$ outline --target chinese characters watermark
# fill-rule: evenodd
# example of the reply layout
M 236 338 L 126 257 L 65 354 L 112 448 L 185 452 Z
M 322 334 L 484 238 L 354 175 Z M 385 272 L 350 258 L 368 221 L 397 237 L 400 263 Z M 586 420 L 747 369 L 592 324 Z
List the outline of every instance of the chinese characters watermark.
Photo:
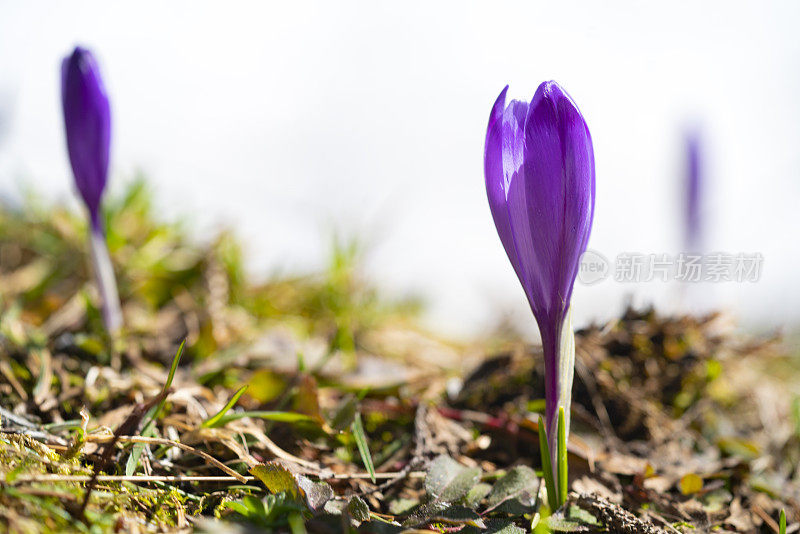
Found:
M 760 278 L 764 260 L 762 253 L 728 253 L 716 252 L 708 254 L 680 253 L 671 255 L 666 253 L 620 253 L 612 262 L 596 251 L 588 250 L 582 256 L 578 279 L 582 284 L 595 284 L 611 277 L 618 283 L 657 282 L 673 281 L 698 283 L 747 282 L 757 282 Z

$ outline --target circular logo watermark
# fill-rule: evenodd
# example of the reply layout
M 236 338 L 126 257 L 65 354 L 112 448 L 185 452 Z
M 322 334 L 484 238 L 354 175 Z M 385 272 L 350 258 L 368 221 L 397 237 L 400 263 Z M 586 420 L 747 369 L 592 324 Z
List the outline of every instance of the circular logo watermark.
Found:
M 603 255 L 593 250 L 587 249 L 581 257 L 577 278 L 582 284 L 591 285 L 602 281 L 609 277 L 610 273 L 610 263 Z

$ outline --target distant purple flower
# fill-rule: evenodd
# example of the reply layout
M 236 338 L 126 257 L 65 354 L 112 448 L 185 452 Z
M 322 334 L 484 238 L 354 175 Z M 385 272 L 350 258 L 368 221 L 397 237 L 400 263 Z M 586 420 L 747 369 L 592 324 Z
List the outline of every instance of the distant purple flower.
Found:
M 507 87 L 501 92 L 491 112 L 485 144 L 485 178 L 490 207 L 501 241 L 526 294 L 539 328 L 542 340 L 545 364 L 546 423 L 551 454 L 555 454 L 556 422 L 559 404 L 564 407 L 568 418 L 574 363 L 574 337 L 569 319 L 570 301 L 582 254 L 586 249 L 593 218 L 595 194 L 595 169 L 592 142 L 586 123 L 571 97 L 553 81 L 540 84 L 530 103 L 513 100 L 505 106 Z
M 61 91 L 67 146 L 76 185 L 90 213 L 92 225 L 99 226 L 101 200 L 107 180 L 110 146 L 110 109 L 109 102 L 96 60 L 90 51 L 77 46 L 72 54 L 63 60 L 61 70 Z
M 702 208 L 703 178 L 701 164 L 701 154 L 700 137 L 698 131 L 691 131 L 686 135 L 685 142 L 686 157 L 685 200 L 685 242 L 688 252 L 698 252 L 702 244 Z
M 110 149 L 110 109 L 109 102 L 96 60 L 90 51 L 77 46 L 71 55 L 63 60 L 61 68 L 61 93 L 68 153 L 76 185 L 88 209 L 90 218 L 90 246 L 95 273 L 102 301 L 104 323 L 109 332 L 114 332 L 123 324 L 116 283 L 102 225 L 101 214 L 101 201 L 107 181 Z

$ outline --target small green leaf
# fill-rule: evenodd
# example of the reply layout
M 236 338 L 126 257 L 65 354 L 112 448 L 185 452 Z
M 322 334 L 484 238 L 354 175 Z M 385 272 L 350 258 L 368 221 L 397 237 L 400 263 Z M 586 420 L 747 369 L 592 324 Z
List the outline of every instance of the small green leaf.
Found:
M 467 495 L 471 488 L 480 482 L 481 471 L 478 467 L 466 468 L 448 456 L 441 455 L 431 463 L 425 481 L 425 490 L 432 498 L 449 502 L 455 502 Z
M 281 464 L 274 462 L 269 462 L 254 466 L 250 469 L 250 473 L 264 484 L 271 493 L 276 494 L 283 492 L 291 495 L 296 498 L 298 496 L 299 490 L 294 474 Z
M 485 524 L 480 516 L 475 512 L 463 506 L 453 505 L 444 501 L 434 501 L 418 507 L 410 517 L 403 522 L 403 527 L 410 527 L 417 526 L 434 522 L 440 522 L 455 525 L 464 525 L 473 526 L 481 529 L 485 528 Z
M 492 486 L 486 483 L 478 483 L 470 489 L 467 494 L 460 502 L 469 508 L 474 509 L 478 507 L 483 499 L 490 493 Z
M 535 472 L 528 466 L 520 465 L 513 468 L 505 475 L 495 483 L 487 497 L 488 511 L 494 510 L 503 505 L 503 510 L 517 515 L 528 512 L 535 507 L 539 486 L 539 480 Z
M 484 529 L 486 526 L 479 514 L 463 506 L 456 505 L 448 508 L 437 514 L 434 514 L 431 518 L 432 521 L 441 522 L 457 525 L 466 525 Z
M 574 505 L 570 507 L 568 517 L 570 519 L 576 520 L 582 523 L 587 525 L 600 526 L 599 522 L 595 516 L 589 512 L 577 506 Z
M 242 501 L 243 505 L 247 511 L 247 515 L 258 518 L 266 516 L 268 512 L 267 507 L 264 502 L 254 496 L 250 495 L 244 496 Z
M 355 522 L 357 526 L 366 521 L 370 521 L 370 513 L 369 508 L 365 501 L 357 495 L 352 497 L 348 503 L 347 508 L 348 513 L 351 519 Z
M 423 524 L 429 521 L 431 517 L 445 510 L 452 505 L 449 503 L 438 501 L 435 501 L 423 504 L 416 508 L 413 512 L 402 524 L 403 527 L 410 527 Z
M 241 502 L 235 501 L 228 501 L 224 503 L 224 506 L 245 517 L 247 517 L 249 512 L 248 508 Z
M 781 509 L 780 513 L 779 522 L 779 534 L 786 534 L 786 526 L 787 528 L 785 510 Z
M 494 522 L 487 524 L 488 529 L 485 534 L 526 534 L 525 530 L 519 527 L 509 520 L 495 520 Z
M 303 495 L 308 508 L 315 513 L 324 508 L 325 504 L 334 497 L 334 492 L 331 486 L 325 482 L 315 482 L 304 476 L 300 475 L 295 475 L 295 480 Z
M 578 520 L 565 518 L 557 515 L 552 515 L 547 518 L 547 527 L 553 532 L 588 532 L 589 528 Z
M 355 418 L 351 426 L 352 431 L 363 463 L 370 476 L 372 482 L 376 483 L 374 467 L 368 445 L 362 422 L 360 413 L 356 413 Z
M 486 529 L 480 529 L 476 527 L 467 527 L 459 531 L 459 534 L 526 534 L 526 530 L 517 526 L 511 519 L 491 519 L 486 522 Z
M 212 428 L 219 425 L 219 422 L 226 413 L 235 405 L 238 400 L 244 393 L 249 386 L 245 385 L 235 392 L 231 398 L 221 410 L 211 417 L 205 420 L 200 426 L 204 428 Z

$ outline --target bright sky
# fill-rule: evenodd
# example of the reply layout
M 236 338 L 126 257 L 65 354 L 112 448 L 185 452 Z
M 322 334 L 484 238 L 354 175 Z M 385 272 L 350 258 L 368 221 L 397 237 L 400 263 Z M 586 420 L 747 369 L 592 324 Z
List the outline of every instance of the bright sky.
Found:
M 703 306 L 726 306 L 754 327 L 796 323 L 800 319 L 796 212 L 800 189 L 800 38 L 800 2 L 603 2 L 355 2 L 32 2 L 0 0 L 0 103 L 12 116 L 0 145 L 0 194 L 13 197 L 22 183 L 32 183 L 55 198 L 72 197 L 58 99 L 59 61 L 77 42 L 93 48 L 100 61 L 112 100 L 114 130 L 112 176 L 115 188 L 142 169 L 154 185 L 163 211 L 191 216 L 201 236 L 220 223 L 233 227 L 247 241 L 253 273 L 312 269 L 323 263 L 332 227 L 364 236 L 374 243 L 367 267 L 370 275 L 393 293 L 417 292 L 430 300 L 430 324 L 456 334 L 473 334 L 491 325 L 505 309 L 536 335 L 526 303 L 491 222 L 482 176 L 483 143 L 490 107 L 506 82 L 515 98 L 530 98 L 541 80 L 555 79 L 571 93 L 583 112 L 593 136 L 597 165 L 596 217 L 590 248 L 613 260 L 620 252 L 673 253 L 680 248 L 681 133 L 690 124 L 700 124 L 707 144 L 709 248 L 726 253 L 759 252 L 765 257 L 759 283 L 708 284 L 696 292 Z M 609 317 L 620 309 L 627 294 L 668 307 L 678 303 L 676 287 L 656 281 L 634 285 L 608 281 L 575 289 L 576 324 Z

